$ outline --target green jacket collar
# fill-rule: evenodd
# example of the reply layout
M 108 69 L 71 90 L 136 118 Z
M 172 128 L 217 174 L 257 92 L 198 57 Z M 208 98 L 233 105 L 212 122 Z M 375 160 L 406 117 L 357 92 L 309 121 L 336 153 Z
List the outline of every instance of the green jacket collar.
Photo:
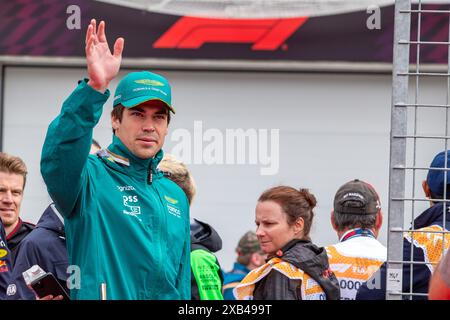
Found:
M 152 172 L 154 174 L 158 173 L 157 167 L 163 157 L 164 153 L 162 149 L 152 158 L 142 159 L 134 155 L 122 142 L 116 135 L 113 135 L 113 139 L 112 143 L 108 146 L 107 150 L 113 158 L 115 162 L 125 166 L 125 167 L 129 167 L 129 170 L 139 172 L 146 172 L 150 167 Z

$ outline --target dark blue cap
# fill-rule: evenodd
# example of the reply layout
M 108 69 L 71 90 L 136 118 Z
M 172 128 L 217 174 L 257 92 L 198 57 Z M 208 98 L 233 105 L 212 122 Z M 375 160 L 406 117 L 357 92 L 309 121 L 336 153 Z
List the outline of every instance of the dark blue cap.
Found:
M 447 176 L 447 185 L 450 185 L 450 176 L 449 171 L 440 170 L 436 170 L 430 169 L 427 176 L 427 183 L 433 195 L 442 197 L 444 193 L 444 185 L 445 173 Z M 438 153 L 434 158 L 430 165 L 430 168 L 446 168 L 444 167 L 450 168 L 450 149 L 447 152 L 447 164 L 445 167 L 445 151 Z M 447 195 L 449 192 L 450 186 L 447 186 Z

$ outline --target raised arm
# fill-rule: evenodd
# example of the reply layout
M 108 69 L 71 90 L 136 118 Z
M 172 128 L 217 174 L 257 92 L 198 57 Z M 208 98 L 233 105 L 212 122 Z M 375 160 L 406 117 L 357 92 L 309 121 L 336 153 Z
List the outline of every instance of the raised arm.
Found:
M 93 129 L 100 119 L 103 107 L 109 96 L 108 84 L 117 74 L 120 68 L 121 58 L 124 42 L 122 38 L 117 39 L 114 46 L 114 53 L 110 53 L 105 33 L 105 22 L 100 22 L 97 31 L 96 22 L 93 18 L 86 32 L 86 56 L 89 81 L 81 81 L 73 93 L 66 99 L 58 116 L 49 126 L 42 151 L 41 162 L 41 172 L 50 195 L 61 213 L 67 216 L 72 215 L 86 176 L 86 166 L 92 138 Z

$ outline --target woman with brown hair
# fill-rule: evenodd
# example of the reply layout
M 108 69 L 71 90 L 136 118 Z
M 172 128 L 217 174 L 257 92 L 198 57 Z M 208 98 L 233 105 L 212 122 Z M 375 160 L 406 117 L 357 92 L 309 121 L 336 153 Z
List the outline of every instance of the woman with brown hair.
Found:
M 278 186 L 265 191 L 257 201 L 255 220 L 257 227 L 256 233 L 262 249 L 268 256 L 267 263 L 249 273 L 235 289 L 235 296 L 239 299 L 270 300 L 336 300 L 340 299 L 339 283 L 329 267 L 327 255 L 325 249 L 312 244 L 309 235 L 314 214 L 313 209 L 316 205 L 316 198 L 306 189 L 297 189 L 286 186 Z

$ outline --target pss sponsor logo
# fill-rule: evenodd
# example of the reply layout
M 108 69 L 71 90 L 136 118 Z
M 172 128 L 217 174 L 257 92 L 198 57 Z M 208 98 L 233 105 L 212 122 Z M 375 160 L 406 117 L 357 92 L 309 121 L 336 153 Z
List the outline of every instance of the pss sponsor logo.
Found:
M 123 204 L 124 208 L 122 212 L 123 214 L 132 216 L 136 218 L 140 221 L 142 221 L 142 219 L 138 216 L 141 215 L 141 208 L 138 204 L 139 201 L 138 196 L 134 195 L 135 196 L 128 195 L 124 195 L 123 198 Z

